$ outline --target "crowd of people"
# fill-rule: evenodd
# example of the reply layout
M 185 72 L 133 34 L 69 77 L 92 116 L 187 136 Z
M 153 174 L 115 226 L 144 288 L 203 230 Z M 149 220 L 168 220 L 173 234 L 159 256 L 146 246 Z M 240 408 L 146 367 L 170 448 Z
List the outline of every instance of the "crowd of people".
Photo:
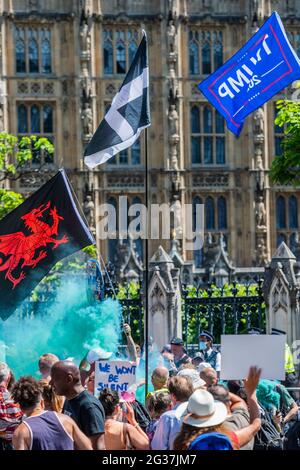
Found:
M 174 338 L 161 351 L 158 362 L 151 372 L 151 389 L 142 403 L 134 393 L 120 394 L 107 388 L 94 396 L 95 361 L 99 359 L 109 360 L 112 354 L 102 350 L 89 351 L 78 367 L 72 360 L 62 361 L 52 353 L 43 354 L 38 363 L 41 379 L 25 376 L 16 381 L 8 364 L 0 363 L 0 449 L 5 450 L 132 450 L 237 450 L 297 448 L 300 435 L 298 423 L 299 409 L 297 402 L 281 382 L 260 379 L 261 371 L 256 366 L 251 367 L 245 381 L 220 381 L 221 354 L 213 345 L 213 337 L 209 331 L 202 331 L 199 338 L 199 350 L 192 358 L 188 355 L 181 338 Z M 128 358 L 140 365 L 143 360 L 140 349 L 135 346 L 129 325 L 123 325 L 127 341 Z M 142 380 L 136 386 L 142 386 Z

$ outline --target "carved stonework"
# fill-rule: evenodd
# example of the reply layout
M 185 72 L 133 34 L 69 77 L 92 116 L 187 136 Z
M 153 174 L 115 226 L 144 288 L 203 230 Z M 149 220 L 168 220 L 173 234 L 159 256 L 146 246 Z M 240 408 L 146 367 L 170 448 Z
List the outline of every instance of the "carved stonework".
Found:
M 171 207 L 171 209 L 173 213 L 173 217 L 174 223 L 172 227 L 173 230 L 174 228 L 174 236 L 177 240 L 181 240 L 182 238 L 183 232 L 182 225 L 183 227 L 182 212 L 182 206 L 178 196 L 174 196 L 173 201 Z
M 85 1 L 82 4 L 82 11 L 80 21 L 80 47 L 81 53 L 80 57 L 81 63 L 81 119 L 82 125 L 83 143 L 87 144 L 90 140 L 93 134 L 94 126 L 92 99 L 93 97 L 91 76 L 91 34 L 92 20 L 89 2 Z
M 54 86 L 54 82 L 45 81 L 41 82 L 19 81 L 17 84 L 17 93 L 20 95 L 54 95 L 55 91 Z
M 254 124 L 253 128 L 254 134 L 259 135 L 264 135 L 264 112 L 262 108 L 260 106 L 253 114 L 253 120 Z
M 256 203 L 255 218 L 256 216 L 256 227 L 259 229 L 266 228 L 267 223 L 266 216 L 266 211 L 264 201 L 262 196 L 261 195 Z
M 192 186 L 195 188 L 201 188 L 222 187 L 228 187 L 229 185 L 229 175 L 227 174 L 216 174 L 212 175 L 206 174 L 208 175 L 199 174 L 201 175 L 193 175 L 192 180 Z
M 95 227 L 95 205 L 91 195 L 87 195 L 85 200 L 83 204 L 83 211 L 88 224 L 93 234 L 96 230 Z
M 93 113 L 89 103 L 85 101 L 81 116 L 82 121 L 82 125 L 84 137 L 84 139 L 88 139 L 92 137 L 93 131 Z
M 41 94 L 41 84 L 37 82 L 32 82 L 34 83 L 31 83 L 30 91 L 32 95 L 37 95 Z
M 140 175 L 108 175 L 107 178 L 107 184 L 108 188 L 112 189 L 113 188 L 144 188 L 144 176 Z
M 267 266 L 268 262 L 268 254 L 266 244 L 265 236 L 266 235 L 262 234 L 257 236 L 256 261 L 255 259 L 255 261 L 257 266 L 262 267 L 263 267 Z
M 29 172 L 22 175 L 19 181 L 20 181 L 20 188 L 28 194 L 30 194 L 41 187 L 44 184 L 50 180 L 52 176 L 56 173 L 51 172 L 47 172 L 43 173 L 43 172 L 38 171 L 36 172 L 29 173 L 31 172 Z
M 110 83 L 110 84 L 107 85 L 105 91 L 106 95 L 110 96 L 114 96 L 115 95 L 117 90 L 116 89 L 115 85 Z

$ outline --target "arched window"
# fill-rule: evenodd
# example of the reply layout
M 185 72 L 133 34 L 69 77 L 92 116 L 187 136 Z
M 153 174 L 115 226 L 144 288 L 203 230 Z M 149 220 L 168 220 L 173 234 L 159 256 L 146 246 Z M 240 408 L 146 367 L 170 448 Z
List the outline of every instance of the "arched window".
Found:
M 112 36 L 112 32 L 105 29 L 104 34 L 104 46 L 103 50 L 104 60 L 104 73 L 107 74 L 113 74 L 113 53 Z
M 294 196 L 290 196 L 288 201 L 289 213 L 289 228 L 298 228 L 298 209 L 297 198 Z
M 212 164 L 213 162 L 213 137 L 211 136 L 205 136 L 204 139 L 204 163 L 207 164 Z M 203 111 L 204 133 L 205 134 L 211 134 L 212 132 L 212 111 L 210 107 L 205 106 Z
M 51 49 L 50 40 L 46 37 L 42 42 L 42 73 L 46 74 L 50 74 L 52 71 L 52 62 Z
M 277 237 L 277 247 L 280 246 L 281 243 L 284 242 L 286 243 L 286 237 L 285 235 L 281 233 L 282 234 L 278 234 Z
M 205 74 L 210 74 L 211 72 L 211 36 L 210 32 L 207 31 L 202 33 L 202 73 Z
M 137 50 L 137 32 L 135 31 L 130 31 L 132 30 L 128 31 L 128 44 L 129 42 L 128 50 L 129 66 L 130 66 L 133 60 L 135 54 Z
M 52 133 L 53 131 L 53 109 L 50 105 L 46 105 L 45 107 L 44 105 L 44 133 Z
M 196 227 L 197 219 L 196 221 L 197 213 L 197 205 L 201 205 L 203 203 L 201 198 L 197 196 L 193 198 L 192 204 L 193 212 L 192 229 L 195 233 Z
M 192 162 L 193 164 L 197 164 L 201 163 L 201 140 L 199 135 L 200 133 L 200 111 L 198 106 L 192 106 L 190 115 L 191 127 L 192 134 L 191 137 L 191 152 Z
M 118 211 L 118 205 L 117 201 L 114 197 L 110 197 L 109 199 L 108 197 L 107 204 L 108 204 L 114 207 L 116 215 L 116 230 L 120 229 L 119 228 Z
M 192 104 L 190 108 L 191 149 L 191 158 L 192 164 L 203 164 L 210 165 L 214 164 L 223 165 L 226 163 L 225 145 L 225 128 L 224 119 L 218 112 L 208 105 L 198 105 Z
M 117 32 L 116 53 L 116 62 L 117 68 L 116 72 L 119 74 L 125 74 L 126 72 L 126 56 L 125 39 L 125 35 L 124 31 L 119 31 Z
M 193 210 L 193 217 L 192 224 L 193 232 L 196 232 L 196 226 L 197 222 L 196 217 L 197 205 L 203 204 L 202 203 L 202 199 L 198 196 L 193 198 L 192 204 Z M 194 258 L 195 266 L 196 268 L 200 268 L 202 266 L 203 262 L 203 249 L 199 249 L 201 250 L 195 250 L 194 253 Z
M 295 253 L 295 250 L 296 252 L 298 242 L 297 241 L 297 235 L 296 233 L 292 233 L 289 238 L 289 246 L 292 252 Z
M 35 134 L 36 133 L 41 133 L 41 126 L 40 113 L 40 109 L 38 106 L 34 105 L 32 106 L 31 107 L 31 132 Z
M 28 115 L 26 106 L 22 105 L 19 105 L 18 108 L 18 133 L 21 134 L 25 134 L 29 132 L 28 121 Z
M 214 44 L 213 48 L 214 52 L 214 70 L 217 70 L 223 63 L 223 36 L 221 31 L 217 32 L 214 32 Z
M 141 152 L 140 143 L 140 139 L 139 139 L 135 141 L 131 148 L 131 164 L 134 165 L 140 165 L 141 161 Z
M 200 133 L 200 111 L 198 106 L 192 106 L 191 111 L 191 127 L 192 133 Z
M 25 47 L 25 43 L 23 39 L 19 38 L 18 38 L 16 42 L 16 49 L 15 47 L 16 53 L 16 72 L 19 73 L 26 73 L 26 62 Z
M 276 124 L 274 124 L 274 142 L 275 152 L 275 156 L 279 156 L 282 155 L 282 144 L 284 136 L 284 129 Z M 276 105 L 274 102 L 274 120 L 276 119 L 278 112 L 278 110 Z
M 204 119 L 203 118 L 204 124 L 204 133 L 209 134 L 210 134 L 213 132 L 212 127 L 212 110 L 210 107 L 206 106 L 205 106 L 203 111 Z
M 200 73 L 199 64 L 199 48 L 198 44 L 194 41 L 194 39 L 190 39 L 189 44 L 189 71 L 191 75 L 197 75 Z M 194 38 L 193 37 L 192 33 L 189 34 Z
M 213 198 L 209 196 L 209 197 L 206 198 L 205 205 L 205 225 L 207 230 L 210 230 L 215 229 L 215 206 Z
M 29 58 L 29 73 L 38 73 L 39 71 L 39 53 L 38 49 L 37 32 L 32 30 L 31 30 L 29 34 L 28 54 Z
M 226 199 L 222 196 L 218 198 L 218 204 L 217 202 L 218 208 L 218 229 L 227 229 L 227 210 Z
M 278 196 L 276 202 L 276 217 L 277 229 L 287 228 L 286 227 L 286 213 L 285 200 L 283 196 Z

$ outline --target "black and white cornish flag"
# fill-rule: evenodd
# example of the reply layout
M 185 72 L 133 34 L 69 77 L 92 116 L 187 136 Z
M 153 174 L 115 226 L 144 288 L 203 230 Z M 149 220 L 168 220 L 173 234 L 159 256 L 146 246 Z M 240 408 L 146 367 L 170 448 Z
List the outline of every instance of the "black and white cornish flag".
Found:
M 145 33 L 143 31 L 143 37 L 135 55 L 129 70 L 119 91 L 114 98 L 111 106 L 90 142 L 85 152 L 85 164 L 91 169 L 100 164 L 104 163 L 119 152 L 133 145 L 140 135 L 142 130 L 150 126 L 151 122 L 150 117 L 149 94 L 149 75 L 147 51 L 147 41 Z

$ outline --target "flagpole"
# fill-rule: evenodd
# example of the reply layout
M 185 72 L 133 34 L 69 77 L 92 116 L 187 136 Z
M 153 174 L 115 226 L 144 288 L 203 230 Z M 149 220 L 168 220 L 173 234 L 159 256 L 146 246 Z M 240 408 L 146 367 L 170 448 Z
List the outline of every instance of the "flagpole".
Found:
M 145 348 L 145 393 L 147 397 L 149 385 L 148 381 L 149 361 L 149 322 L 148 313 L 149 301 L 148 297 L 149 275 L 149 243 L 148 239 L 149 233 L 149 222 L 148 207 L 149 203 L 148 194 L 148 130 L 146 127 L 145 132 L 145 201 L 147 218 L 146 229 L 145 257 L 145 290 L 144 288 L 145 296 L 145 301 L 144 324 L 145 338 L 144 342 Z

